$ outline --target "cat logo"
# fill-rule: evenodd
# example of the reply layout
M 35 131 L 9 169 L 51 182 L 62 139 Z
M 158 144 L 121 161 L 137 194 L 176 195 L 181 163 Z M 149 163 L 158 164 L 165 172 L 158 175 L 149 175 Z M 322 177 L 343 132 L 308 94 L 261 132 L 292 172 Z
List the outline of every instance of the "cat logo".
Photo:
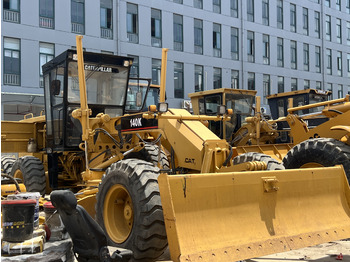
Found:
M 130 126 L 133 127 L 140 127 L 142 126 L 141 119 L 143 118 L 136 118 L 134 119 L 130 119 Z
M 195 159 L 193 158 L 185 158 L 185 163 L 190 163 L 195 164 Z

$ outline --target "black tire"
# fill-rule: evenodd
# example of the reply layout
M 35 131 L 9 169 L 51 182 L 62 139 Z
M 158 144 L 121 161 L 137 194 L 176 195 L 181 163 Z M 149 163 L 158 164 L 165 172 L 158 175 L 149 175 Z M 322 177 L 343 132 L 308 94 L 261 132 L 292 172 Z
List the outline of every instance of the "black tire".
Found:
M 262 161 L 266 163 L 267 165 L 267 170 L 283 170 L 286 168 L 280 162 L 268 155 L 260 153 L 250 152 L 248 153 L 242 154 L 234 158 L 233 161 L 234 164 L 241 164 L 246 162 L 255 161 Z
M 158 157 L 159 147 L 158 145 L 150 144 L 145 144 L 145 146 L 141 151 L 127 155 L 125 159 L 135 158 L 147 161 L 148 162 L 152 163 L 156 166 L 158 166 Z M 161 149 L 160 158 L 161 168 L 164 169 L 169 169 L 170 165 L 167 157 L 164 151 L 162 150 Z
M 1 167 L 2 173 L 9 174 L 11 174 L 11 172 L 13 165 L 16 160 L 15 158 L 7 156 L 2 156 L 1 159 Z
M 46 190 L 46 180 L 44 167 L 42 162 L 37 158 L 33 156 L 25 156 L 16 160 L 12 168 L 11 172 L 11 176 L 22 179 L 23 182 L 26 188 L 27 192 L 38 192 L 42 195 L 44 195 Z
M 350 177 L 350 146 L 342 142 L 335 139 L 329 138 L 317 138 L 304 141 L 297 145 L 292 148 L 283 159 L 283 163 L 286 169 L 300 168 L 303 167 L 322 166 L 327 167 L 342 164 L 346 174 L 349 181 Z
M 162 207 L 157 179 L 159 175 L 159 168 L 148 162 L 137 159 L 125 159 L 111 165 L 107 170 L 101 181 L 97 195 L 96 214 L 97 221 L 103 228 L 111 245 L 128 249 L 133 251 L 133 261 L 153 261 L 163 254 L 167 246 L 167 240 Z M 131 210 L 127 216 L 125 214 L 126 210 Z

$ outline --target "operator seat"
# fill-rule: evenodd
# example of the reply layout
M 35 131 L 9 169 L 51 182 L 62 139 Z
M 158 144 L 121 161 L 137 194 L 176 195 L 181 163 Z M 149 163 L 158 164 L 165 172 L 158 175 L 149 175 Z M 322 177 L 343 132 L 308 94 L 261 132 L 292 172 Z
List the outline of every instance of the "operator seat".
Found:
M 77 204 L 77 200 L 73 192 L 66 190 L 57 190 L 52 192 L 50 196 L 52 204 L 56 207 L 61 219 L 73 242 L 73 250 L 78 256 L 77 258 L 79 262 L 99 262 L 97 261 L 109 262 L 118 261 L 125 262 L 130 260 L 133 252 L 128 250 L 123 251 L 117 250 L 110 256 L 107 244 L 107 239 L 101 227 L 92 218 L 83 207 Z

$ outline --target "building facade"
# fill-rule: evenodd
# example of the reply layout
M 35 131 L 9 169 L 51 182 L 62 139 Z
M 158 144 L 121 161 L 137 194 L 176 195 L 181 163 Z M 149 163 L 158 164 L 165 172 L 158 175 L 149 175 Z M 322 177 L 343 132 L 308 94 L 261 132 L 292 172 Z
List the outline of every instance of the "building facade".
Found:
M 3 0 L 2 25 L 2 119 L 10 120 L 23 118 L 26 113 L 38 114 L 43 107 L 43 97 L 41 65 L 68 48 L 74 48 L 76 34 L 84 34 L 83 44 L 86 51 L 113 53 L 119 55 L 134 57 L 133 76 L 152 78 L 152 83 L 160 84 L 161 48 L 169 48 L 167 68 L 167 99 L 170 107 L 181 107 L 188 98 L 188 93 L 222 87 L 248 89 L 254 89 L 264 98 L 270 94 L 310 88 L 332 90 L 334 98 L 342 97 L 350 91 L 349 81 L 350 71 L 350 0 L 232 0 L 228 1 L 216 0 L 102 0 L 98 1 L 78 0 Z M 269 113 L 266 99 L 263 99 L 263 105 Z

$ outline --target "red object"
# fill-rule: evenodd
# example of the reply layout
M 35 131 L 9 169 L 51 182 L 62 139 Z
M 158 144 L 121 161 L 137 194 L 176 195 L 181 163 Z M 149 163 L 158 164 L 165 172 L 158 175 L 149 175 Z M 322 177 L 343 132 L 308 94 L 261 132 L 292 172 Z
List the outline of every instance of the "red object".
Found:
M 36 204 L 36 200 L 32 199 L 28 199 L 24 200 L 5 200 L 1 201 L 1 205 L 14 205 L 12 204 L 16 205 L 31 204 L 35 205 Z
M 55 208 L 50 201 L 46 202 L 45 202 L 43 206 L 44 206 L 44 208 L 52 209 L 56 209 Z
M 46 234 L 46 241 L 50 241 L 49 240 L 51 236 L 51 231 L 49 227 L 45 224 L 44 225 L 44 226 Z
M 341 252 L 336 258 L 336 260 L 343 260 L 343 256 Z

